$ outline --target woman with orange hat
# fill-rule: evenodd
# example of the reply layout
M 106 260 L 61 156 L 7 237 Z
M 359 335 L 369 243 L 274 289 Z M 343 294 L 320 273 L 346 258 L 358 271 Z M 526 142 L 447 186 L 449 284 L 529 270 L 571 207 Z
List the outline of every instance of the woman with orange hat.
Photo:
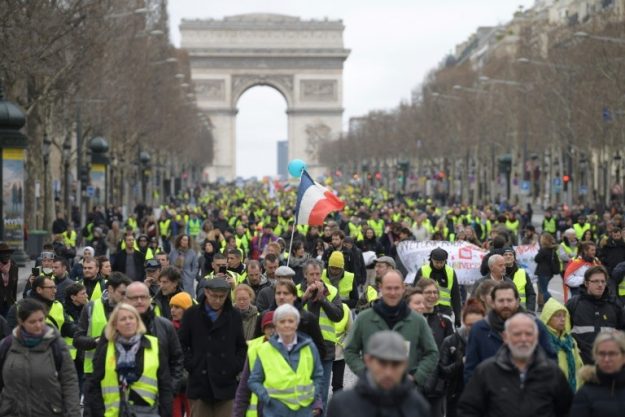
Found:
M 177 330 L 180 328 L 183 315 L 185 311 L 193 305 L 193 301 L 190 295 L 186 292 L 182 291 L 172 297 L 169 302 L 173 326 Z M 186 393 L 186 382 L 187 380 L 186 369 L 182 384 L 174 394 L 173 408 L 172 417 L 182 417 L 191 415 L 191 408 Z

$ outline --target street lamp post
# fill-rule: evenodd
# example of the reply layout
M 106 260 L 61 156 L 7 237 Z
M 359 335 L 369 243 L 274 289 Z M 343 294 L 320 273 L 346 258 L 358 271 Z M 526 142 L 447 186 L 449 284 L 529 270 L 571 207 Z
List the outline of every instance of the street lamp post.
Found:
M 151 159 L 150 154 L 146 151 L 141 151 L 139 155 L 139 159 L 140 165 L 139 167 L 141 175 L 141 187 L 142 203 L 147 205 L 147 187 L 148 175 L 149 163 Z
M 104 204 L 106 205 L 107 187 L 107 183 L 106 179 L 107 173 L 107 167 L 109 163 L 109 159 L 107 153 L 109 149 L 108 141 L 104 137 L 96 136 L 89 141 L 89 149 L 91 152 L 91 165 L 89 173 L 89 178 L 91 195 L 88 196 L 95 205 Z
M 71 147 L 71 139 L 69 133 L 65 138 L 63 145 L 62 156 L 64 168 L 64 200 L 64 209 L 66 213 L 66 217 L 67 221 L 71 221 L 70 189 L 71 185 L 70 178 Z
M 48 171 L 51 148 L 52 143 L 47 134 L 48 133 L 44 133 L 42 144 L 42 153 L 44 166 L 43 179 L 43 229 L 46 230 L 50 226 L 49 212 L 48 175 Z

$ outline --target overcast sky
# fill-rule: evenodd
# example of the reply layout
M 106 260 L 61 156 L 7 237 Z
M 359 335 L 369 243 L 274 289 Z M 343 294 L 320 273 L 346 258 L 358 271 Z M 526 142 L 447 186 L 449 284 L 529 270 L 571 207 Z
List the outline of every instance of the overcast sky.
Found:
M 411 90 L 459 43 L 463 41 L 480 26 L 489 26 L 507 22 L 520 6 L 531 7 L 535 0 L 271 0 L 169 0 L 170 31 L 171 39 L 176 46 L 180 45 L 180 19 L 211 18 L 219 19 L 225 16 L 248 13 L 276 13 L 298 16 L 304 19 L 319 18 L 342 19 L 345 25 L 344 45 L 352 51 L 344 66 L 344 127 L 350 117 L 364 114 L 371 110 L 392 108 L 402 100 L 409 100 Z M 237 174 L 244 177 L 276 174 L 276 142 L 287 137 L 286 104 L 281 95 L 269 87 L 255 87 L 244 94 L 238 102 L 237 133 Z

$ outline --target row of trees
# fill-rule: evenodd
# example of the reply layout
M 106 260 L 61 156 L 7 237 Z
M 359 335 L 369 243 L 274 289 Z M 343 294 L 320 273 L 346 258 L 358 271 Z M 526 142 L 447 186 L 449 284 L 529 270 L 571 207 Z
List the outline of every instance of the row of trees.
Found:
M 511 188 L 525 182 L 528 194 L 552 202 L 566 198 L 571 201 L 585 198 L 610 199 L 612 184 L 621 182 L 621 153 L 625 138 L 625 26 L 622 18 L 611 10 L 596 15 L 584 24 L 555 27 L 537 20 L 532 10 L 517 14 L 486 59 L 467 60 L 459 63 L 450 59 L 427 76 L 422 85 L 413 91 L 413 100 L 388 111 L 373 111 L 353 123 L 348 132 L 336 141 L 325 143 L 321 153 L 324 162 L 333 167 L 352 167 L 358 171 L 368 167 L 409 161 L 412 176 L 430 176 L 442 171 L 459 198 L 476 201 L 510 196 Z
M 25 195 L 26 223 L 33 227 L 42 225 L 41 218 L 52 218 L 50 213 L 46 216 L 36 210 L 35 182 L 51 185 L 53 181 L 43 181 L 43 177 L 62 179 L 69 174 L 76 178 L 81 175 L 75 161 L 87 161 L 88 141 L 95 136 L 104 136 L 110 145 L 109 154 L 117 172 L 138 172 L 140 151 L 150 152 L 154 163 L 180 170 L 181 164 L 201 166 L 212 159 L 212 140 L 209 121 L 198 111 L 192 90 L 188 57 L 170 44 L 166 0 L 56 0 L 36 1 L 6 0 L 0 3 L 0 80 L 8 98 L 22 106 L 27 116 L 26 132 L 29 140 L 26 164 L 27 176 Z M 42 144 L 45 135 L 52 140 L 51 172 L 44 172 Z M 70 171 L 66 173 L 59 161 L 68 142 L 70 146 Z M 115 184 L 109 185 L 112 190 L 119 190 L 133 179 L 116 175 Z M 49 198 L 39 206 L 50 211 L 55 207 Z M 122 204 L 123 193 L 113 192 L 114 203 Z M 44 190 L 43 196 L 52 196 L 51 190 Z

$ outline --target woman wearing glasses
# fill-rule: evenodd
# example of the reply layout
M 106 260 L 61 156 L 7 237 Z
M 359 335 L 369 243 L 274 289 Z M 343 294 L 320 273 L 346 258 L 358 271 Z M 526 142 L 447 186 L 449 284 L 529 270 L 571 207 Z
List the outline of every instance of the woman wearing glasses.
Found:
M 596 365 L 583 367 L 580 371 L 580 377 L 584 384 L 575 395 L 569 417 L 622 417 L 625 412 L 625 333 L 617 331 L 600 332 L 593 345 L 593 355 Z

